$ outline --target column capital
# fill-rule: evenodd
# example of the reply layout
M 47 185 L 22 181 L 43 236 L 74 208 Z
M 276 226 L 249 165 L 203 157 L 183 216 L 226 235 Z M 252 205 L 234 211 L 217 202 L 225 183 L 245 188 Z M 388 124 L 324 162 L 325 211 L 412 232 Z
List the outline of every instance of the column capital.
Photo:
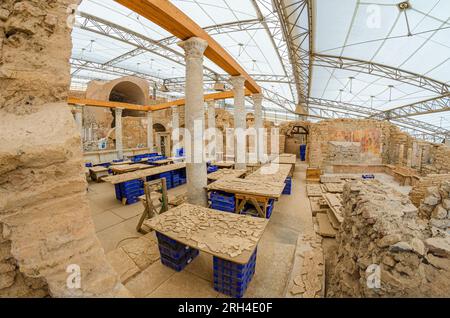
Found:
M 208 42 L 205 40 L 198 37 L 192 37 L 187 40 L 178 43 L 178 47 L 179 46 L 184 49 L 185 53 L 185 58 L 202 58 L 204 53 L 204 52 L 208 46 Z
M 258 93 L 256 94 L 252 94 L 252 98 L 255 104 L 261 104 L 264 98 L 263 94 L 262 93 Z
M 152 110 L 148 110 L 147 112 L 146 110 L 147 116 L 149 116 L 153 114 L 153 111 Z
M 233 88 L 239 88 L 239 89 L 244 87 L 245 81 L 245 77 L 241 75 L 236 75 L 238 76 L 232 76 L 230 79 L 231 85 L 232 83 Z
M 217 102 L 213 99 L 209 99 L 211 100 L 206 100 L 206 103 L 208 107 L 215 107 L 216 103 Z
M 117 107 L 116 106 L 115 111 L 116 113 L 120 113 L 121 114 L 124 109 L 125 108 Z

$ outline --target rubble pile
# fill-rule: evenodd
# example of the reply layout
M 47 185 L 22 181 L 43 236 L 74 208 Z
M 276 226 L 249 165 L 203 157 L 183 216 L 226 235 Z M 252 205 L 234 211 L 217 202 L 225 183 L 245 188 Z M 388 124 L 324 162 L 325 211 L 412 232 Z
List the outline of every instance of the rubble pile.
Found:
M 419 211 L 411 202 L 408 197 L 376 181 L 359 181 L 345 184 L 343 197 L 344 207 L 343 215 L 344 219 L 337 240 L 339 245 L 336 266 L 333 275 L 328 296 L 349 297 L 448 297 L 450 290 L 450 237 L 443 231 L 433 231 L 433 227 L 428 220 L 419 218 Z M 438 206 L 443 206 L 442 201 L 432 201 Z M 441 190 L 441 194 L 449 194 Z M 447 182 L 443 190 L 447 189 Z

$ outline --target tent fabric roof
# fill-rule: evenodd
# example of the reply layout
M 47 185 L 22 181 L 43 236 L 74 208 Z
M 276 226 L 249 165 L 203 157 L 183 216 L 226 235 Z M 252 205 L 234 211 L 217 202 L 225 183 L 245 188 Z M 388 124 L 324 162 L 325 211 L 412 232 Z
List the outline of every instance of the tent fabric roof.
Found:
M 312 12 L 312 22 L 302 12 L 294 22 L 292 35 L 311 27 L 312 47 L 305 47 L 313 54 L 345 58 L 381 64 L 393 70 L 398 69 L 430 78 L 438 82 L 450 84 L 450 0 L 409 0 L 409 9 L 399 10 L 399 0 L 311 0 Z M 286 74 L 270 35 L 260 22 L 256 8 L 260 10 L 264 17 L 273 17 L 272 0 L 171 0 L 174 4 L 202 27 L 232 55 L 249 74 L 292 78 L 290 74 Z M 320 63 L 315 63 L 313 59 L 310 77 L 310 97 L 348 103 L 381 111 L 439 96 L 439 92 L 389 78 L 359 71 L 326 66 Z M 95 16 L 128 29 L 156 41 L 170 38 L 171 34 L 113 1 L 83 0 L 78 11 Z M 137 48 L 122 41 L 80 28 L 76 26 L 73 31 L 73 51 L 72 58 L 104 64 Z M 153 53 L 147 51 L 119 62 L 113 66 L 134 72 L 144 73 L 162 79 L 184 78 L 184 66 Z M 295 93 L 287 82 L 259 81 L 261 87 L 276 93 L 287 101 L 285 107 L 292 110 L 297 102 Z M 110 72 L 102 72 L 91 69 L 78 69 L 73 79 L 74 83 L 84 84 L 92 78 L 109 79 L 120 76 Z M 412 117 L 450 130 L 450 116 L 447 112 Z M 205 59 L 205 66 L 219 74 L 225 73 L 209 60 Z M 265 101 L 264 108 L 284 111 L 280 105 Z M 168 47 L 176 52 L 183 53 L 175 41 L 168 41 Z M 287 6 L 296 4 L 297 0 L 277 0 Z M 181 96 L 183 92 L 173 92 L 173 98 Z M 211 83 L 206 82 L 206 89 L 211 89 Z

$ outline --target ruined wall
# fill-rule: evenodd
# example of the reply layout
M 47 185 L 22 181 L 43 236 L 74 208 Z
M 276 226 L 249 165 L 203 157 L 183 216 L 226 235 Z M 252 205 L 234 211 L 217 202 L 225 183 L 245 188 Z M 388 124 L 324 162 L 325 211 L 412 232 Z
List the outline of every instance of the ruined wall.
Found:
M 409 194 L 410 199 L 416 207 L 420 207 L 419 206 L 421 202 L 425 197 L 428 188 L 431 187 L 439 186 L 443 181 L 450 180 L 450 174 L 431 174 L 420 178 L 418 182 L 415 183 L 411 190 Z
M 72 0 L 46 1 L 20 1 L 7 0 L 0 3 L 0 119 L 0 247 L 0 297 L 17 296 L 110 296 L 129 295 L 120 282 L 117 275 L 107 262 L 102 247 L 96 237 L 85 193 L 86 183 L 84 176 L 80 136 L 66 101 L 70 78 L 69 58 L 71 53 L 70 30 L 66 23 L 68 7 L 76 2 Z M 69 289 L 66 283 L 69 274 L 65 270 L 72 264 L 79 265 L 81 272 L 81 288 Z
M 441 174 L 450 173 L 450 147 L 444 144 L 437 144 L 415 139 L 408 134 L 400 130 L 398 126 L 392 125 L 390 134 L 391 136 L 388 152 L 389 159 L 389 163 L 397 165 L 404 166 L 416 169 L 421 175 L 434 174 Z
M 344 208 L 343 214 L 344 220 L 337 236 L 337 241 L 339 245 L 337 260 L 330 286 L 329 296 L 346 297 L 448 297 L 450 290 L 450 242 L 448 234 L 434 234 L 428 221 L 419 218 L 417 209 L 406 196 L 399 193 L 393 189 L 376 181 L 346 183 L 343 196 Z M 380 285 L 374 284 L 378 275 Z
M 307 150 L 310 164 L 316 167 L 322 168 L 327 165 L 335 163 L 341 163 L 346 159 L 341 157 L 338 162 L 326 162 L 331 158 L 329 155 L 330 148 L 329 141 L 348 142 L 358 142 L 361 144 L 360 163 L 369 164 L 379 164 L 388 162 L 388 156 L 387 152 L 390 135 L 390 124 L 385 122 L 372 120 L 338 119 L 334 120 L 325 120 L 315 124 L 311 124 Z

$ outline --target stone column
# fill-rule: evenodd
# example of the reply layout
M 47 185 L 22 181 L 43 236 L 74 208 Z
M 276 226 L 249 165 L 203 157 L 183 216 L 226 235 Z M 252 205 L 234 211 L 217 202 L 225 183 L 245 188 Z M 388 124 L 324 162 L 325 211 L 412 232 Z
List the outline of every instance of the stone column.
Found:
M 75 105 L 74 109 L 75 115 L 75 121 L 80 132 L 81 140 L 82 144 L 84 139 L 83 126 L 83 115 L 82 110 L 83 112 L 83 106 L 81 105 Z
M 123 159 L 123 154 L 122 125 L 122 118 L 123 108 L 115 108 L 115 127 L 116 145 L 116 149 L 118 157 L 118 159 Z
M 203 206 L 207 206 L 207 200 L 204 188 L 207 184 L 207 176 L 206 163 L 203 156 L 204 146 L 203 140 L 204 120 L 203 80 L 203 55 L 208 45 L 206 40 L 194 37 L 178 44 L 185 50 L 186 72 L 185 103 L 185 127 L 190 136 L 185 135 L 186 158 L 187 180 L 187 198 L 189 203 Z
M 261 94 L 253 94 L 252 96 L 254 103 L 255 128 L 257 133 L 256 147 L 257 159 L 258 163 L 264 161 L 262 160 L 264 155 L 264 133 L 263 128 L 262 107 L 263 95 Z
M 246 129 L 246 123 L 245 100 L 245 94 L 244 90 L 245 76 L 233 76 L 231 79 L 234 95 L 234 122 L 235 134 L 237 129 L 241 131 L 242 134 Z M 246 138 L 235 138 L 236 142 L 235 147 L 235 169 L 246 169 Z
M 147 114 L 147 146 L 149 149 L 149 151 L 150 153 L 154 151 L 154 147 L 153 122 L 153 115 L 152 111 L 148 111 Z
M 172 154 L 175 158 L 176 154 L 176 148 L 180 148 L 179 141 L 180 140 L 179 135 L 179 127 L 180 129 L 179 122 L 179 110 L 178 106 L 174 106 L 170 109 L 172 109 Z
M 215 129 L 216 129 L 215 108 L 215 100 L 209 100 L 207 101 L 208 113 L 207 111 L 208 117 L 208 129 L 209 129 L 212 136 L 210 136 L 210 142 L 215 146 L 210 151 L 209 155 L 212 160 L 217 160 L 216 157 L 216 150 L 217 146 L 216 133 Z

